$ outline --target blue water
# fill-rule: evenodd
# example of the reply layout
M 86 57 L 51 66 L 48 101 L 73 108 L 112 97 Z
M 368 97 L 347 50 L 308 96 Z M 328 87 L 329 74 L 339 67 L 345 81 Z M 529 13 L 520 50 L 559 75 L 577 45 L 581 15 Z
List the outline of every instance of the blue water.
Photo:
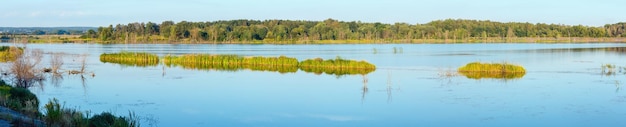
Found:
M 66 52 L 64 69 L 69 70 L 80 67 L 80 55 L 86 55 L 87 72 L 95 74 L 95 78 L 87 75 L 84 81 L 77 75 L 65 76 L 59 84 L 53 84 L 49 79 L 44 85 L 31 88 L 43 103 L 52 98 L 57 98 L 67 106 L 93 112 L 111 111 L 119 115 L 127 115 L 130 110 L 141 117 L 142 126 L 478 126 L 482 127 L 521 126 L 590 126 L 619 127 L 626 126 L 626 91 L 620 90 L 626 82 L 626 75 L 620 73 L 613 75 L 602 75 L 601 64 L 612 64 L 626 68 L 626 53 L 602 50 L 566 50 L 573 49 L 612 47 L 626 47 L 626 44 L 612 43 L 595 44 L 412 44 L 330 45 L 178 45 L 160 44 L 130 45 L 72 44 L 28 44 L 27 49 L 40 49 L 47 53 L 54 52 Z M 347 59 L 365 60 L 376 65 L 378 70 L 367 75 L 346 75 L 342 76 L 322 74 L 318 75 L 301 71 L 281 74 L 277 72 L 244 70 L 234 71 L 194 70 L 163 66 L 143 67 L 126 66 L 99 62 L 100 53 L 111 53 L 120 51 L 135 51 L 155 53 L 161 56 L 193 53 L 234 54 L 249 56 L 278 56 L 283 55 L 301 60 L 312 58 L 334 58 L 338 56 Z M 444 72 L 451 71 L 473 61 L 492 62 L 506 62 L 524 66 L 527 71 L 524 77 L 517 79 L 469 79 L 461 75 L 449 77 L 439 75 Z M 45 59 L 40 66 L 48 66 Z

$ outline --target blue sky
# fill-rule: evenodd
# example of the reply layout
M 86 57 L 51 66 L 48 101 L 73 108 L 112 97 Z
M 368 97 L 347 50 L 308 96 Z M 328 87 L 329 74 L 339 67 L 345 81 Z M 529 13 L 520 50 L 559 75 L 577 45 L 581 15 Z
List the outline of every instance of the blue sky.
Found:
M 623 14 L 626 10 L 626 0 L 571 0 L 567 1 L 561 0 L 218 0 L 66 0 L 7 0 L 0 2 L 0 27 L 67 26 L 107 26 L 111 24 L 126 24 L 132 22 L 146 22 L 150 21 L 159 23 L 166 20 L 179 21 L 207 21 L 241 19 L 253 19 L 257 20 L 274 19 L 307 20 L 322 20 L 330 18 L 346 21 L 380 22 L 387 23 L 403 22 L 412 24 L 419 23 L 426 23 L 433 20 L 446 19 L 471 19 L 507 22 L 556 23 L 556 24 L 600 26 L 611 23 L 626 22 L 626 18 Z

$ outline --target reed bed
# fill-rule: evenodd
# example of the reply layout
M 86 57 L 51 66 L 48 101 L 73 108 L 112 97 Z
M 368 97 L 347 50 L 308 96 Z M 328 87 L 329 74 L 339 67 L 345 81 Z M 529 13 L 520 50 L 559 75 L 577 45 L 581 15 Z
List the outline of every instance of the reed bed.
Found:
M 132 66 L 154 66 L 158 65 L 159 61 L 159 57 L 155 54 L 146 53 L 138 52 L 121 52 L 117 53 L 111 53 L 109 54 L 105 53 L 100 55 L 100 61 L 106 63 L 113 63 Z
M 368 62 L 364 61 L 348 60 L 338 57 L 335 59 L 331 59 L 325 60 L 321 58 L 309 59 L 303 61 L 299 63 L 300 69 L 306 72 L 312 72 L 318 74 L 324 73 L 329 74 L 341 75 L 352 74 L 367 74 L 376 70 L 376 66 Z
M 12 46 L 0 46 L 0 62 L 8 62 L 15 61 L 22 53 L 23 55 L 23 48 L 20 48 Z
M 297 72 L 298 69 L 302 70 L 306 72 L 311 72 L 319 74 L 323 73 L 339 75 L 354 74 L 367 74 L 374 71 L 375 67 L 374 65 L 364 61 L 346 60 L 341 58 L 326 60 L 320 59 L 322 58 L 311 59 L 300 62 L 295 58 L 283 56 L 275 57 L 265 57 L 261 56 L 247 57 L 236 55 L 222 55 L 200 54 L 186 54 L 188 55 L 174 56 L 168 55 L 163 58 L 164 63 L 167 66 L 180 66 L 187 69 L 219 70 L 234 71 L 244 69 L 248 69 L 258 71 L 273 71 L 283 73 L 290 73 Z
M 375 65 L 372 64 L 368 62 L 364 61 L 348 60 L 338 57 L 334 59 L 329 59 L 325 60 L 321 58 L 309 59 L 303 61 L 299 63 L 300 68 L 301 67 L 322 68 L 333 68 L 354 69 L 376 69 Z
M 523 77 L 524 75 L 525 77 L 525 73 L 493 73 L 475 72 L 458 72 L 462 75 L 470 79 L 490 79 L 488 78 L 495 79 L 518 79 Z
M 460 67 L 458 70 L 459 73 L 471 79 L 493 78 L 500 79 L 514 79 L 521 78 L 526 74 L 526 70 L 522 66 L 510 64 L 508 63 L 491 63 L 471 62 L 473 63 L 469 63 L 464 66 Z
M 487 63 L 475 62 L 471 62 L 473 63 L 469 63 L 464 66 L 461 67 L 457 70 L 460 72 L 477 72 L 496 73 L 525 73 L 526 71 L 522 66 L 505 63 Z
M 188 55 L 177 56 L 173 56 L 169 55 L 164 57 L 163 62 L 168 66 L 174 65 L 189 69 L 221 70 L 234 71 L 243 69 L 247 69 L 261 71 L 277 71 L 282 73 L 293 72 L 297 72 L 298 61 L 296 58 L 286 57 L 287 56 L 271 57 L 264 57 L 260 56 L 250 57 L 246 57 L 235 55 L 221 55 L 199 54 L 186 54 Z

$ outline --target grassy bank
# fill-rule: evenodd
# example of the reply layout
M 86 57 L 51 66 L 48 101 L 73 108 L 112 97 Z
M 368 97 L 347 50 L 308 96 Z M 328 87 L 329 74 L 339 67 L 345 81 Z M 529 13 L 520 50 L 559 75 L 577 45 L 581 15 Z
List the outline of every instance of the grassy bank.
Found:
M 116 116 L 107 112 L 90 116 L 88 112 L 79 111 L 75 109 L 65 108 L 58 100 L 54 99 L 50 100 L 47 104 L 44 105 L 44 112 L 39 112 L 39 102 L 37 97 L 26 88 L 15 87 L 11 86 L 0 80 L 0 106 L 16 111 L 22 114 L 15 114 L 7 112 L 0 112 L 0 119 L 8 121 L 14 126 L 43 126 L 42 124 L 53 127 L 108 127 L 112 126 L 119 127 L 139 127 L 138 119 L 134 114 L 130 113 L 129 116 Z M 24 119 L 24 117 L 28 118 L 29 120 Z
M 100 61 L 106 63 L 115 63 L 124 65 L 135 66 L 154 66 L 158 65 L 159 61 L 159 57 L 155 54 L 146 53 L 134 52 L 121 52 L 119 53 L 111 53 L 109 54 L 105 53 L 100 55 Z

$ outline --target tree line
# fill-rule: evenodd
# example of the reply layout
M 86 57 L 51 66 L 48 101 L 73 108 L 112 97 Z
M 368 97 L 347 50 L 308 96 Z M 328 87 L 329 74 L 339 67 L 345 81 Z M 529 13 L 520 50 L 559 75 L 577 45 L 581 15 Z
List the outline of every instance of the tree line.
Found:
M 392 24 L 378 23 L 368 23 L 357 21 L 350 22 L 328 19 L 323 21 L 277 20 L 237 20 L 202 22 L 193 22 L 183 21 L 179 22 L 165 21 L 159 24 L 151 22 L 110 25 L 106 27 L 99 27 L 95 30 L 89 30 L 83 34 L 82 38 L 87 38 L 99 41 L 116 43 L 127 42 L 145 42 L 158 41 L 177 42 L 181 41 L 188 42 L 253 42 L 257 41 L 266 42 L 290 42 L 336 40 L 371 40 L 408 41 L 416 39 L 475 39 L 529 37 L 536 38 L 584 37 L 591 38 L 622 37 L 626 37 L 626 23 L 608 24 L 602 27 L 575 25 L 549 24 L 539 23 L 534 24 L 514 22 L 506 23 L 484 20 L 468 20 L 456 19 L 438 20 L 422 24 L 396 23 Z

